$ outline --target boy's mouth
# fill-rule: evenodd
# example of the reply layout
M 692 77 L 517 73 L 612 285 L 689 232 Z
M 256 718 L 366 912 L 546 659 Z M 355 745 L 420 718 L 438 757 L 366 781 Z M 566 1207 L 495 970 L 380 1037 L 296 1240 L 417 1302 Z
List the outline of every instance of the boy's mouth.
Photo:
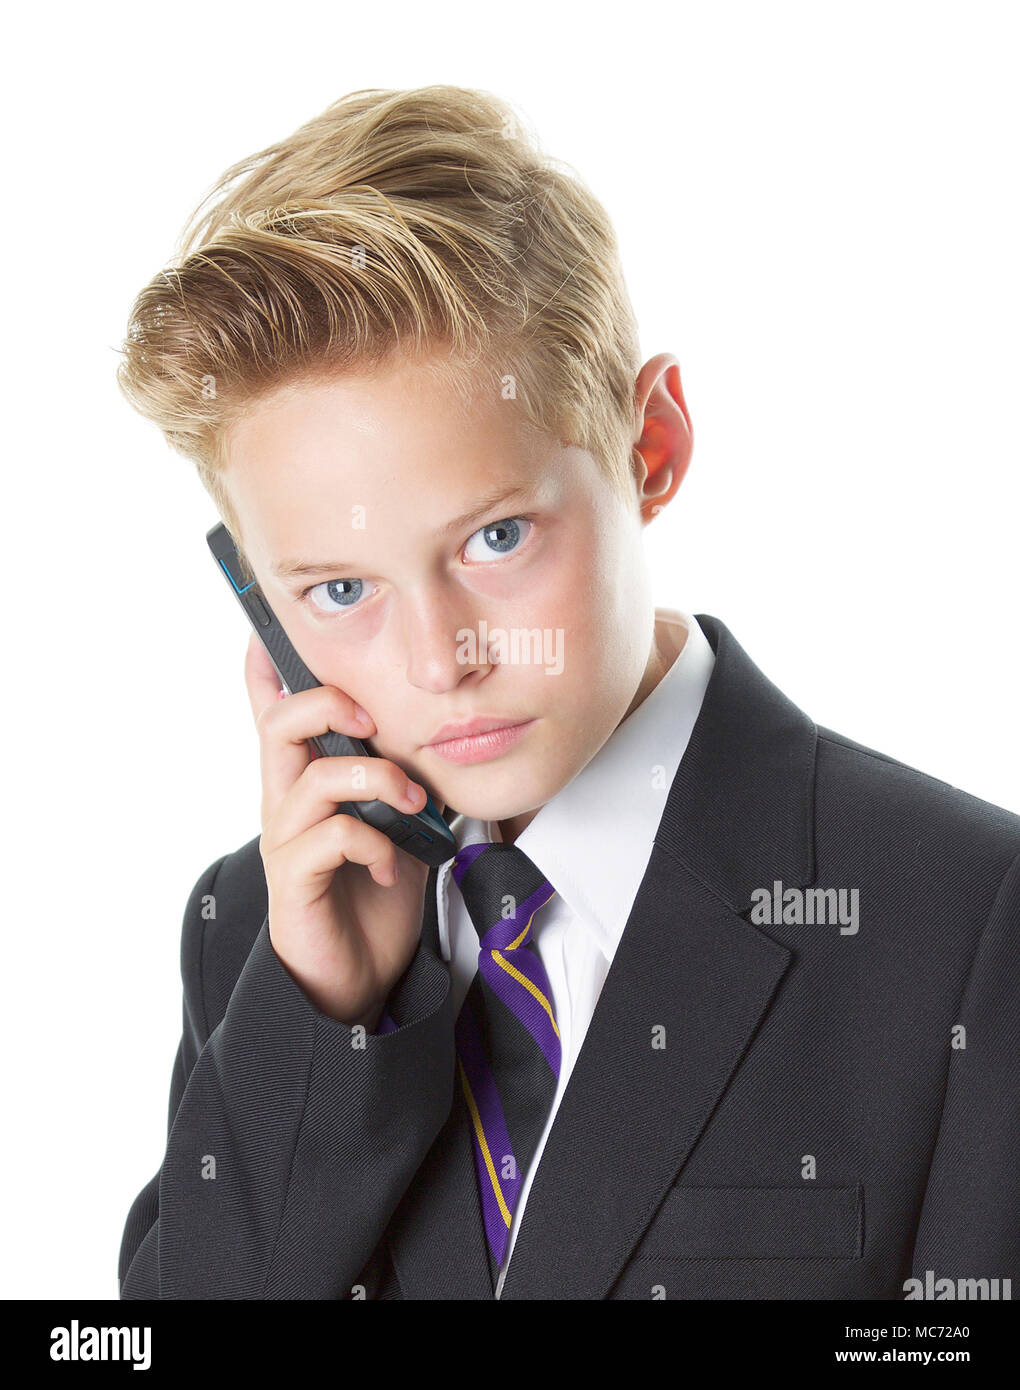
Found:
M 455 739 L 465 738 L 526 722 L 525 720 L 515 717 L 487 716 L 475 716 L 467 720 L 447 722 L 438 729 L 426 746 Z
M 462 764 L 486 761 L 498 755 L 517 742 L 536 721 L 535 719 L 517 720 L 480 716 L 472 720 L 443 725 L 432 741 L 425 746 L 446 760 Z

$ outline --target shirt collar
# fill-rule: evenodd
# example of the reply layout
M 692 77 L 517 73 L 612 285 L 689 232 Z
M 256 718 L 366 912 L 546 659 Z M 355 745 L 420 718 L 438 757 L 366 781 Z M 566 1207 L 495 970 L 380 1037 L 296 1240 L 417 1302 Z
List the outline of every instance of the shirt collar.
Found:
M 679 609 L 655 609 L 657 636 L 667 651 L 684 645 L 656 686 L 577 775 L 540 809 L 515 842 L 542 872 L 577 918 L 585 925 L 607 960 L 612 960 L 643 877 L 672 783 L 692 733 L 716 657 L 696 618 Z M 467 845 L 501 840 L 499 823 L 458 815 L 449 824 L 459 850 Z M 437 876 L 439 946 L 446 961 L 451 959 L 447 889 L 453 859 L 440 866 Z

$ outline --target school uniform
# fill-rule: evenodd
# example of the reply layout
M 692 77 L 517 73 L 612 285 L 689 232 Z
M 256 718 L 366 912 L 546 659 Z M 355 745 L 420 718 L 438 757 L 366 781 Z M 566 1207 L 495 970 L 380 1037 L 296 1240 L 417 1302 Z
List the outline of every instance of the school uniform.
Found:
M 917 1280 L 1020 1280 L 1019 1031 L 1020 818 L 815 724 L 766 678 L 719 619 L 657 609 L 658 631 L 677 654 L 666 675 L 582 771 L 539 812 L 515 842 L 550 889 L 528 926 L 542 989 L 510 970 L 541 1004 L 556 1035 L 557 1065 L 547 1113 L 505 1205 L 498 1170 L 485 1191 L 485 1124 L 464 1068 L 461 1026 L 478 991 L 479 932 L 457 883 L 459 864 L 500 839 L 498 826 L 449 813 L 459 859 L 429 872 L 419 949 L 386 1003 L 387 1030 L 364 1036 L 318 1011 L 273 951 L 258 837 L 212 863 L 191 890 L 182 932 L 184 1025 L 171 1080 L 167 1150 L 160 1170 L 133 1201 L 120 1251 L 121 1298 L 731 1298 L 902 1299 Z M 506 1091 L 510 1119 L 522 1098 Z

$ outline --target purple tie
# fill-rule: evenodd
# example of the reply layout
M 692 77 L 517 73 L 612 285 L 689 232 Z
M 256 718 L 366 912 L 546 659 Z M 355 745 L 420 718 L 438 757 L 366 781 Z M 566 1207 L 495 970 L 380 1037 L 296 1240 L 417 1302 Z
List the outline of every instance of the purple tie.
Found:
M 452 872 L 480 940 L 478 968 L 455 1025 L 457 1072 L 469 1115 L 483 1218 L 495 1280 L 504 1261 L 514 1211 L 526 1173 L 546 1123 L 558 1083 L 561 1052 L 548 978 L 531 938 L 533 916 L 553 897 L 555 890 L 531 860 L 514 845 L 496 842 L 466 846 L 454 858 Z

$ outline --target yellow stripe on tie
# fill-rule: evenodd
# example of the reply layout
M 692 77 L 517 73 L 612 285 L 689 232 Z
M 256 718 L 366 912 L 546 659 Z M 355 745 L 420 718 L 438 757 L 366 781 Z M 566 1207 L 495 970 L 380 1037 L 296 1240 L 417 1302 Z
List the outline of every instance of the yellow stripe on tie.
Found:
M 537 905 L 529 917 L 528 921 L 519 936 L 511 942 L 506 949 L 511 950 L 518 948 L 527 936 L 533 919 L 535 914 L 550 901 L 555 894 L 555 889 L 544 903 Z
M 540 912 L 548 902 L 552 902 L 554 897 L 556 897 L 556 888 L 553 888 L 545 902 L 540 902 L 532 911 L 531 915 L 524 924 L 524 931 L 521 931 L 520 937 L 516 937 L 511 941 L 507 951 L 515 951 L 527 935 L 529 930 L 531 930 L 531 924 L 535 919 L 535 913 Z M 496 955 L 495 950 L 492 955 Z
M 493 949 L 491 954 L 494 961 L 527 989 L 545 1010 L 549 1018 L 553 1029 L 558 1039 L 560 1037 L 550 1003 L 545 996 L 534 983 L 519 971 L 497 950 Z
M 463 1090 L 471 1115 L 476 1135 L 497 1201 L 506 1226 L 510 1229 L 512 1218 L 504 1200 L 481 1122 L 480 1115 L 473 1097 L 462 1063 L 458 1056 L 457 1061 Z

